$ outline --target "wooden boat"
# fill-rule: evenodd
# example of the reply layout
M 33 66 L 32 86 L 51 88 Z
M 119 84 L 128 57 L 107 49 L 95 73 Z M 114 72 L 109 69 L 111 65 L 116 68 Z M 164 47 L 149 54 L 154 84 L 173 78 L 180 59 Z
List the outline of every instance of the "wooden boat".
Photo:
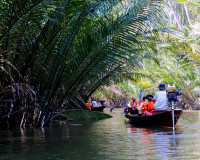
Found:
M 172 115 L 172 111 L 171 110 L 169 111 L 155 111 L 154 110 L 153 115 L 149 116 L 144 116 L 136 114 L 128 114 L 124 113 L 125 117 L 129 119 L 131 123 L 135 124 L 136 125 L 154 126 L 160 126 L 173 127 Z M 181 109 L 176 109 L 174 110 L 174 114 L 175 126 L 183 112 Z
M 106 106 L 100 106 L 98 107 L 92 107 L 91 110 L 94 111 L 98 111 L 103 112 L 103 111 L 105 107 Z

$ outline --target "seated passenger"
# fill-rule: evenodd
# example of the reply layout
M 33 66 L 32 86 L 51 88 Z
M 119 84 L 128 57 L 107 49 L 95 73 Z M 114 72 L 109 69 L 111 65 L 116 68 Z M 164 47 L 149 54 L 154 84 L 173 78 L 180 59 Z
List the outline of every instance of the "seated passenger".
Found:
M 152 115 L 153 111 L 153 106 L 155 102 L 153 101 L 153 97 L 148 97 L 148 102 L 149 100 L 148 105 L 148 109 L 147 107 L 148 113 L 149 111 Z
M 132 96 L 132 100 L 129 104 L 128 107 L 128 111 L 132 114 L 138 114 L 138 109 L 137 108 L 138 102 L 136 101 L 136 97 Z
M 165 84 L 163 84 L 161 83 L 158 87 L 160 91 L 155 94 L 154 98 L 156 101 L 157 102 L 153 105 L 153 109 L 156 110 L 168 110 L 170 109 L 166 106 L 167 100 L 167 95 L 165 90 L 166 88 L 165 89 Z
M 147 108 L 148 102 L 146 100 L 148 99 L 145 97 L 143 97 L 143 99 L 140 103 L 140 108 L 142 112 L 142 116 L 145 116 L 147 112 Z
M 105 100 L 101 98 L 100 101 L 101 106 L 102 106 L 106 105 L 104 104 L 105 102 Z
M 91 103 L 88 101 L 86 104 L 86 109 L 89 109 L 90 111 L 91 107 Z
M 98 107 L 98 103 L 97 105 L 96 99 L 93 99 L 92 102 L 92 107 Z

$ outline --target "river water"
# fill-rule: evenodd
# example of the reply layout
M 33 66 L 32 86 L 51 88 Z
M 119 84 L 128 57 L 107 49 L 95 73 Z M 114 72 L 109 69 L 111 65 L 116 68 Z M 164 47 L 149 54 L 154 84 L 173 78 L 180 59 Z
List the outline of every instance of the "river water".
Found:
M 76 122 L 59 127 L 43 128 L 31 129 L 31 128 L 22 130 L 22 129 L 17 128 L 9 130 L 0 130 L 0 160 L 80 160 L 106 160 L 117 160 L 140 159 L 147 160 L 160 159 L 164 160 L 181 159 L 200 159 L 200 111 L 184 111 L 183 117 L 179 121 L 174 134 L 171 128 L 139 128 L 132 125 L 124 117 L 121 109 L 114 109 L 112 113 L 113 118 L 90 122 Z

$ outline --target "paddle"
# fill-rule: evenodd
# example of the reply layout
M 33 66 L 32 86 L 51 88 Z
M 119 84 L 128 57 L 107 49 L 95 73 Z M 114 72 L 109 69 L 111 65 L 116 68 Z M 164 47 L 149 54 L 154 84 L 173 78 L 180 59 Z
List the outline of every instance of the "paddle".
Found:
M 172 114 L 173 126 L 173 132 L 175 130 L 175 126 L 174 117 L 174 101 L 172 101 Z

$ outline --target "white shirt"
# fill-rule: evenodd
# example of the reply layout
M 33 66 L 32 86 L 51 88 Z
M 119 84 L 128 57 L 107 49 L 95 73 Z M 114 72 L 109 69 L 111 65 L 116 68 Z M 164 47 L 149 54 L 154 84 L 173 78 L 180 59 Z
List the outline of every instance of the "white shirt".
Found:
M 94 107 L 98 107 L 98 105 L 96 101 L 92 101 L 92 106 Z
M 167 100 L 167 96 L 166 91 L 160 91 L 155 94 L 154 98 L 156 101 L 156 103 L 154 105 L 155 109 L 160 110 L 168 110 L 168 107 L 166 106 Z

